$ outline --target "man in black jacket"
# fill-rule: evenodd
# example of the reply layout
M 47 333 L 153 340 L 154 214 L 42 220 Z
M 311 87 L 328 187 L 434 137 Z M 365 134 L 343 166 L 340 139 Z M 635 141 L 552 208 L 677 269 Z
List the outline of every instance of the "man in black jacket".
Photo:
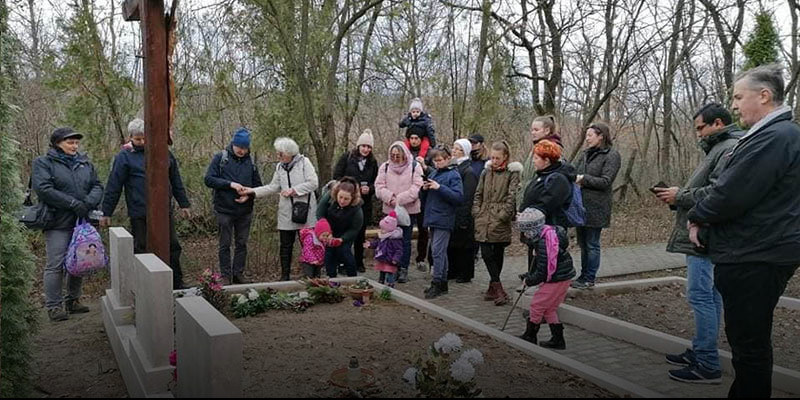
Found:
M 703 199 L 716 182 L 724 167 L 722 159 L 736 144 L 742 133 L 732 121 L 732 116 L 720 103 L 709 103 L 700 108 L 694 118 L 694 126 L 702 148 L 706 155 L 683 187 L 653 188 L 658 198 L 676 209 L 676 222 L 667 247 L 668 252 L 686 254 L 687 270 L 687 300 L 693 311 L 695 322 L 695 335 L 692 341 L 692 348 L 681 354 L 670 354 L 666 356 L 667 363 L 684 367 L 669 371 L 669 376 L 675 380 L 691 383 L 720 383 L 722 374 L 717 343 L 723 303 L 720 295 L 713 283 L 714 264 L 704 251 L 700 251 L 690 242 L 687 227 L 687 213 L 699 200 Z
M 219 230 L 219 266 L 221 274 L 227 283 L 240 284 L 248 283 L 243 274 L 247 256 L 247 244 L 249 237 L 253 213 L 254 195 L 239 195 L 239 191 L 244 187 L 259 187 L 263 185 L 258 170 L 250 155 L 251 133 L 245 128 L 239 128 L 234 134 L 230 145 L 225 149 L 215 154 L 207 170 L 204 181 L 207 187 L 214 189 L 213 199 Z M 233 263 L 231 263 L 230 251 L 232 235 L 235 236 L 235 247 Z
M 138 118 L 131 121 L 128 126 L 132 146 L 127 146 L 121 150 L 115 158 L 107 183 L 102 205 L 103 217 L 101 221 L 101 226 L 110 226 L 111 218 L 124 189 L 128 214 L 130 218 L 135 253 L 142 253 L 146 252 L 147 234 L 146 183 L 145 160 L 145 142 L 144 121 Z M 190 215 L 190 204 L 180 174 L 177 161 L 170 151 L 169 156 L 169 175 L 171 196 L 176 199 L 181 209 L 181 215 L 187 219 Z M 180 262 L 182 249 L 178 240 L 171 205 L 170 208 L 170 266 L 173 271 L 173 289 L 183 288 L 182 273 Z
M 791 109 L 782 105 L 784 98 L 784 82 L 781 67 L 767 64 L 747 71 L 739 76 L 734 86 L 733 109 L 739 112 L 743 124 L 750 127 L 747 133 L 723 158 L 724 170 L 706 197 L 698 202 L 688 213 L 690 237 L 694 245 L 707 247 L 712 261 L 716 264 L 714 274 L 715 284 L 723 298 L 726 333 L 732 349 L 735 378 L 728 397 L 770 397 L 772 384 L 772 355 L 771 334 L 774 309 L 789 280 L 800 263 L 800 127 L 792 121 Z M 709 233 L 707 243 L 701 243 L 699 230 L 707 226 Z

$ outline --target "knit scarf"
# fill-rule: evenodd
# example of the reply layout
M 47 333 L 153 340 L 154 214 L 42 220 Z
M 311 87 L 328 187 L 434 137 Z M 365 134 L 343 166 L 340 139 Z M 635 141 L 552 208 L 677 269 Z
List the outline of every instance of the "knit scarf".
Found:
M 546 224 L 542 230 L 542 236 L 545 240 L 547 252 L 547 278 L 545 282 L 549 282 L 557 269 L 557 262 L 559 250 L 559 242 L 555 227 Z
M 303 157 L 301 155 L 297 154 L 292 159 L 289 163 L 281 163 L 281 166 L 285 171 L 290 172 L 295 165 L 302 160 Z

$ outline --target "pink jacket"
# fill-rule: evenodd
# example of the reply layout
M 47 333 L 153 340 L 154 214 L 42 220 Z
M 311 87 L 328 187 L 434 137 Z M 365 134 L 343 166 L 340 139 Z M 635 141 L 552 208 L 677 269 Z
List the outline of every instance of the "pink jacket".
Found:
M 408 164 L 401 173 L 397 173 L 393 170 L 390 159 L 384 163 L 379 167 L 377 178 L 375 184 L 376 195 L 383 203 L 383 211 L 387 214 L 393 210 L 396 205 L 400 205 L 406 208 L 409 214 L 417 214 L 421 211 L 420 207 L 419 192 L 423 184 L 423 170 L 421 165 L 417 162 L 412 174 L 413 157 L 402 141 L 397 141 L 390 146 L 389 155 L 389 159 L 392 148 L 398 145 L 404 150 Z
M 305 228 L 300 230 L 300 238 L 302 246 L 301 253 L 299 261 L 308 264 L 320 266 L 324 263 L 325 251 L 324 245 L 315 243 L 313 229 Z

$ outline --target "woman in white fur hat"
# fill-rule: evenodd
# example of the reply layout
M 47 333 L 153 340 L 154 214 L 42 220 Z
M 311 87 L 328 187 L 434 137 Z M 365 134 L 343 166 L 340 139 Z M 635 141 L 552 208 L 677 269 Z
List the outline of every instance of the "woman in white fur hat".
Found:
M 374 184 L 378 173 L 378 165 L 373 153 L 374 138 L 370 129 L 365 129 L 358 139 L 355 148 L 343 154 L 339 159 L 334 169 L 333 179 L 338 180 L 346 176 L 354 178 L 360 185 L 360 194 L 363 201 L 362 207 L 363 219 L 363 224 L 355 241 L 354 252 L 358 272 L 365 272 L 364 261 L 364 249 L 361 245 L 365 240 L 365 232 L 372 219 L 372 199 L 375 192 Z

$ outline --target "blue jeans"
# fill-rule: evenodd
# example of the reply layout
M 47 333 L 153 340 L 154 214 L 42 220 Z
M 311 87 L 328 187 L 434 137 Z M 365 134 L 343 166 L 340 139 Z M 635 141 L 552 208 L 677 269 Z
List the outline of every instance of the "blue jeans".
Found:
M 723 304 L 721 295 L 714 286 L 714 265 L 708 257 L 687 256 L 688 275 L 687 290 L 687 299 L 693 311 L 695 319 L 696 334 L 692 340 L 693 350 L 696 356 L 697 362 L 707 369 L 717 371 L 721 369 L 717 345 L 719 329 Z
M 576 229 L 578 243 L 581 249 L 581 273 L 578 279 L 579 281 L 593 283 L 595 282 L 597 273 L 600 267 L 601 256 L 600 239 L 602 228 L 578 227 Z
M 403 253 L 400 264 L 398 266 L 399 270 L 406 270 L 409 268 L 411 256 L 411 248 L 413 232 L 413 227 L 415 224 L 416 215 L 410 215 L 411 224 L 405 227 L 401 227 L 403 234 Z
M 448 254 L 447 254 L 451 233 L 451 231 L 435 228 L 431 228 L 432 236 L 431 251 L 433 258 L 433 280 L 436 282 L 447 282 L 447 276 L 449 265 Z
M 337 277 L 337 269 L 340 264 L 344 264 L 347 272 L 347 277 L 352 277 L 357 276 L 357 273 L 355 259 L 352 250 L 353 242 L 346 242 L 338 247 L 327 247 L 325 253 L 325 257 L 324 261 L 328 276 L 333 277 Z

